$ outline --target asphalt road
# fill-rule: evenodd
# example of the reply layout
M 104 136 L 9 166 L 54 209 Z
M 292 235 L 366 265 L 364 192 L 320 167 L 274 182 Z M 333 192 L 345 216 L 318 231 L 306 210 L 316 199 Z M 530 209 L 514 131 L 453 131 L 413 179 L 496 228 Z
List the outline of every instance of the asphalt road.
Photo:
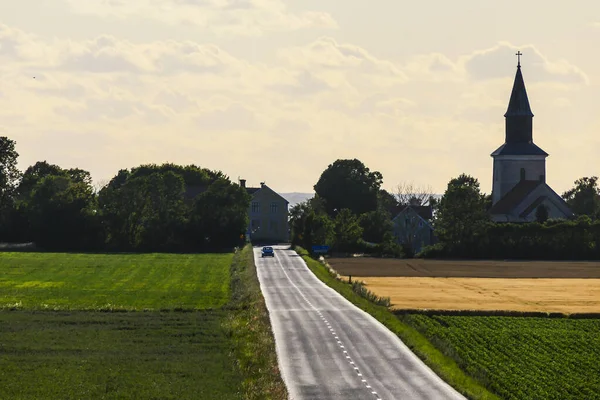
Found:
M 254 248 L 259 279 L 269 312 L 274 333 L 278 358 L 282 375 L 292 400 L 320 399 L 419 400 L 465 399 L 444 382 L 407 348 L 399 338 L 368 314 L 357 308 L 314 276 L 302 259 L 294 251 L 275 246 L 275 258 L 267 257 L 261 258 L 260 248 Z

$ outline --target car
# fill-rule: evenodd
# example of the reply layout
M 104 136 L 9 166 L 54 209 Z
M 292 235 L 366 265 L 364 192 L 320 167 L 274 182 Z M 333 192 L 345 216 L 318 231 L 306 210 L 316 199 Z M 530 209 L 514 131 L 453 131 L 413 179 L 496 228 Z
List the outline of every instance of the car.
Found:
M 267 257 L 269 256 L 274 257 L 274 250 L 273 248 L 269 246 L 266 246 L 262 248 L 261 257 Z

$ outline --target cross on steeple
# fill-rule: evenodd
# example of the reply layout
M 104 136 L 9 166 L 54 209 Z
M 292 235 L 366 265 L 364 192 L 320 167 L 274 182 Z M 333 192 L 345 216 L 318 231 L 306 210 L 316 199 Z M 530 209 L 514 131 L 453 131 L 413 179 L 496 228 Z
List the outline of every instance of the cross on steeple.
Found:
M 519 50 L 516 54 L 518 57 L 518 67 L 520 68 L 521 66 L 520 61 L 520 57 L 522 54 Z

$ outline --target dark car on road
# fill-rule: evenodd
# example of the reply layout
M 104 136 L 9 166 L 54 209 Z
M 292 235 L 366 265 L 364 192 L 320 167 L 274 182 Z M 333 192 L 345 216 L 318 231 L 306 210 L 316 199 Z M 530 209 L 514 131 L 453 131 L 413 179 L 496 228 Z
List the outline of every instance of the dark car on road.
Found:
M 273 248 L 269 246 L 266 246 L 262 248 L 261 258 L 262 257 L 267 257 L 269 256 L 274 257 L 274 250 Z

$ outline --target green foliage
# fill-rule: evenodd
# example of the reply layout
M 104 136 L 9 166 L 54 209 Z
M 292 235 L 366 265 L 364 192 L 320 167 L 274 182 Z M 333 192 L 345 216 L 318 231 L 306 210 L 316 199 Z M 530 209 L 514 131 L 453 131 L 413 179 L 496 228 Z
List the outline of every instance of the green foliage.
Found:
M 349 209 L 342 209 L 337 215 L 334 222 L 335 242 L 335 250 L 342 252 L 350 252 L 357 247 L 358 242 L 362 237 L 363 230 L 359 224 L 358 219 Z
M 60 399 L 108 399 L 112 400 L 157 399 L 225 399 L 236 400 L 241 398 L 241 377 L 231 354 L 231 343 L 227 330 L 222 326 L 228 315 L 223 309 L 191 312 L 117 312 L 38 312 L 22 311 L 0 312 L 0 341 L 2 345 L 2 367 L 0 371 L 0 398 L 49 400 Z
M 565 192 L 562 196 L 576 216 L 581 216 L 586 215 L 593 219 L 597 219 L 600 215 L 600 189 L 598 186 L 598 177 L 593 176 L 591 177 L 584 177 L 575 181 L 575 187 Z
M 442 258 L 446 257 L 488 259 L 526 259 L 549 260 L 593 260 L 600 259 L 600 221 L 592 221 L 586 215 L 573 221 L 559 220 L 549 220 L 542 225 L 536 222 L 519 224 L 509 223 L 495 223 L 489 222 L 481 228 L 481 233 L 471 243 L 470 247 L 457 247 L 442 243 L 424 249 L 418 256 L 425 258 Z
M 165 310 L 182 309 L 191 310 L 221 307 L 229 301 L 229 268 L 232 258 L 232 254 L 194 254 L 186 255 L 164 254 L 76 254 L 27 252 L 23 253 L 2 253 L 0 260 L 0 290 L 0 309 L 69 310 Z
M 393 225 L 390 213 L 380 207 L 378 210 L 369 212 L 359 216 L 359 224 L 363 230 L 363 239 L 368 242 L 379 243 L 384 242 L 386 235 L 392 233 Z
M 468 248 L 475 239 L 482 234 L 482 230 L 489 218 L 486 212 L 486 201 L 485 196 L 481 194 L 478 180 L 468 175 L 463 174 L 458 177 L 451 180 L 448 185 L 447 189 L 437 205 L 434 222 L 434 226 L 436 234 L 441 241 L 452 247 L 461 248 Z
M 21 174 L 17 167 L 18 154 L 15 149 L 15 142 L 7 137 L 0 136 L 0 242 L 4 241 L 9 239 L 12 226 L 11 215 L 14 210 L 14 204 L 18 180 Z
M 498 397 L 489 392 L 479 383 L 462 371 L 451 357 L 445 355 L 437 349 L 420 333 L 414 328 L 398 319 L 387 307 L 375 304 L 355 293 L 349 284 L 338 280 L 330 274 L 326 267 L 309 256 L 308 252 L 301 248 L 296 248 L 297 253 L 302 256 L 310 270 L 322 281 L 362 310 L 366 311 L 394 333 L 420 358 L 436 373 L 452 386 L 469 399 L 478 400 L 498 400 Z
M 517 317 L 481 317 L 406 315 L 403 320 L 418 329 L 448 356 L 452 357 L 469 374 L 485 384 L 487 388 L 507 400 L 515 399 L 600 399 L 600 365 L 597 361 L 600 357 L 600 319 L 584 319 Z
M 247 213 L 250 197 L 244 189 L 230 182 L 222 173 L 205 170 L 192 165 L 184 167 L 171 164 L 158 165 L 143 165 L 130 171 L 122 170 L 98 193 L 100 210 L 107 232 L 107 243 L 109 248 L 117 250 L 153 251 L 206 251 L 232 248 L 241 242 L 247 226 Z
M 321 175 L 318 182 L 313 186 L 317 196 L 325 201 L 325 209 L 328 215 L 334 216 L 343 209 L 348 209 L 356 215 L 375 210 L 378 204 L 378 195 L 383 179 L 381 173 L 375 171 L 371 172 L 362 162 L 356 159 L 337 160 L 326 169 Z

